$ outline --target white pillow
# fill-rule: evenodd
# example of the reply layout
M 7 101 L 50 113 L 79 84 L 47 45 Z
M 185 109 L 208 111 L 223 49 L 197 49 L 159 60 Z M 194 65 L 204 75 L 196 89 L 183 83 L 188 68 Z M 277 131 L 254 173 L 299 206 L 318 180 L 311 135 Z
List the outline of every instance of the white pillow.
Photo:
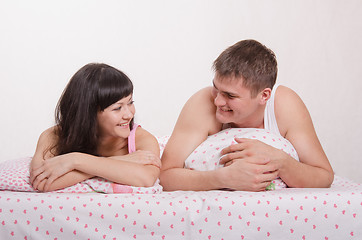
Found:
M 248 128 L 229 128 L 210 136 L 192 152 L 185 162 L 185 168 L 197 170 L 201 171 L 214 170 L 223 166 L 219 164 L 221 156 L 220 152 L 224 148 L 236 143 L 234 138 L 242 138 L 255 139 L 263 142 L 275 148 L 280 149 L 299 161 L 299 159 L 296 151 L 289 141 L 281 136 L 270 132 L 264 129 Z M 274 180 L 267 190 L 272 190 L 286 187 L 285 183 L 279 178 Z
M 12 160 L 8 160 L 0 163 L 0 190 L 18 191 L 29 192 L 36 192 L 37 190 L 33 189 L 29 181 L 30 176 L 29 172 L 29 168 L 31 160 L 31 156 L 26 158 L 21 158 Z M 91 192 L 110 193 L 156 193 L 162 193 L 162 187 L 159 183 L 158 179 L 153 187 L 136 187 L 114 183 L 107 180 L 99 177 L 95 177 L 76 184 L 72 186 L 61 189 L 53 192 L 64 193 L 87 193 Z
M 37 190 L 33 189 L 29 181 L 30 175 L 29 168 L 32 157 L 25 157 L 16 159 L 0 162 L 0 190 L 31 192 L 36 192 Z M 110 193 L 153 193 L 151 194 L 161 193 L 163 189 L 158 180 L 155 183 L 153 187 L 136 187 L 114 183 L 102 178 L 95 177 L 66 188 L 55 191 L 53 192 L 64 193 L 87 193 L 91 192 Z M 162 137 L 156 137 L 159 144 L 161 155 L 170 136 L 164 136 Z

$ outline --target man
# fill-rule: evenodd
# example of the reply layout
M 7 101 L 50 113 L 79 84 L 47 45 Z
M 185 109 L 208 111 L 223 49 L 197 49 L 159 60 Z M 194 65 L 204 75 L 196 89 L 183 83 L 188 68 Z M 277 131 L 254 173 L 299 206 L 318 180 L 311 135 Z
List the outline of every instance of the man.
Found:
M 213 87 L 204 88 L 195 94 L 188 100 L 183 108 L 163 154 L 160 180 L 165 190 L 208 190 L 225 189 L 249 191 L 263 191 L 276 177 L 280 177 L 289 187 L 330 187 L 334 176 L 333 171 L 315 132 L 311 118 L 307 109 L 303 102 L 293 90 L 283 86 L 274 86 L 277 75 L 277 62 L 273 52 L 255 40 L 243 40 L 225 50 L 214 62 L 215 76 L 213 80 Z M 272 147 L 257 140 L 243 139 L 235 139 L 238 144 L 232 145 L 222 150 L 222 155 L 226 154 L 220 162 L 224 167 L 210 171 L 198 171 L 183 168 L 186 159 L 198 145 L 202 143 L 208 136 L 216 133 L 227 127 L 246 128 L 264 128 L 282 136 L 291 142 L 299 155 L 299 162 L 281 150 Z

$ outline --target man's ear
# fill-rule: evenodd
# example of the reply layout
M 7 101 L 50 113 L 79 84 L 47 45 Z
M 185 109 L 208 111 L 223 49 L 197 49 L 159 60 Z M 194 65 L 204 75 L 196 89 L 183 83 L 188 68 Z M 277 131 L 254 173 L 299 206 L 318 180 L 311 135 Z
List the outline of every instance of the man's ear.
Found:
M 272 90 L 270 88 L 266 88 L 259 93 L 260 97 L 260 104 L 266 104 L 266 102 L 270 99 Z

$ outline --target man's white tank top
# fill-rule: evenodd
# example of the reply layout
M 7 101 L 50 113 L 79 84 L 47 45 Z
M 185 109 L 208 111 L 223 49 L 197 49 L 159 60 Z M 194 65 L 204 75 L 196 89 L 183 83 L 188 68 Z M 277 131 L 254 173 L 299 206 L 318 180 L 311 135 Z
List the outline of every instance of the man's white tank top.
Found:
M 267 102 L 264 113 L 264 128 L 269 131 L 279 135 L 281 135 L 279 131 L 279 130 L 276 119 L 274 109 L 274 102 L 276 89 L 277 89 L 279 85 L 275 84 L 272 90 L 270 99 Z

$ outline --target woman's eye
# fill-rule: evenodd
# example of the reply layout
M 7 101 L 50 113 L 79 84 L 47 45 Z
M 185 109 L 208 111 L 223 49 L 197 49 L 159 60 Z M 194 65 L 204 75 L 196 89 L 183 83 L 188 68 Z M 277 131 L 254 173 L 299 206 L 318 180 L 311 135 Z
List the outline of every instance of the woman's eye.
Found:
M 134 103 L 133 99 L 132 101 L 131 101 L 127 104 L 132 105 L 134 104 Z
M 121 105 L 120 107 L 114 108 L 113 111 L 119 111 L 121 109 Z

